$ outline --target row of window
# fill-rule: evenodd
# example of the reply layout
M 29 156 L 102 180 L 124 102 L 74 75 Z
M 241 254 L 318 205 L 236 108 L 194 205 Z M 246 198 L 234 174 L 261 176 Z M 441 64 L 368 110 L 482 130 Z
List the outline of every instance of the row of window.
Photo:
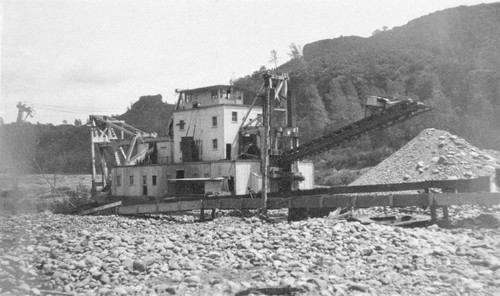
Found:
M 115 181 L 116 179 L 116 186 L 122 186 L 122 177 L 121 175 L 117 175 Z M 177 171 L 176 172 L 176 178 L 184 178 L 184 170 L 179 170 Z M 153 175 L 151 179 L 151 185 L 156 187 L 157 183 L 157 176 Z M 129 176 L 129 182 L 128 186 L 133 187 L 135 183 L 134 180 L 134 176 Z M 147 175 L 142 175 L 143 185 L 147 185 Z M 199 174 L 194 173 L 191 177 L 194 178 L 198 178 Z M 205 173 L 204 176 L 205 178 L 209 178 L 211 174 Z M 167 180 L 173 177 L 170 175 L 166 175 L 166 180 Z
M 214 89 L 216 90 L 211 90 L 210 94 L 212 99 L 222 98 L 229 99 L 232 97 L 236 99 L 241 100 L 242 96 L 241 92 L 234 92 L 233 94 L 231 89 Z M 191 94 L 187 93 L 185 98 L 186 102 L 194 101 L 198 100 L 199 96 L 199 94 L 195 93 L 196 94 Z
M 157 184 L 157 176 L 155 175 L 153 175 L 151 179 L 151 184 L 152 186 L 156 186 Z M 129 177 L 129 186 L 134 186 L 135 184 L 135 179 L 133 175 L 132 175 L 130 176 Z M 116 186 L 121 186 L 121 175 L 117 175 L 116 178 Z M 148 185 L 147 181 L 147 177 L 148 176 L 144 175 L 142 177 L 142 184 L 144 185 Z
M 179 130 L 184 130 L 186 124 L 184 120 L 180 120 L 178 124 L 177 125 L 179 126 Z M 232 122 L 238 123 L 238 113 L 236 112 L 232 112 Z M 217 116 L 213 116 L 212 119 L 212 127 L 217 127 L 218 125 L 218 121 Z
M 213 150 L 217 150 L 218 148 L 218 139 L 212 139 L 212 146 Z M 179 143 L 179 148 L 180 150 L 178 151 L 182 151 L 182 143 L 183 142 Z M 197 146 L 200 147 L 201 143 L 200 145 L 201 141 L 199 140 L 197 140 Z

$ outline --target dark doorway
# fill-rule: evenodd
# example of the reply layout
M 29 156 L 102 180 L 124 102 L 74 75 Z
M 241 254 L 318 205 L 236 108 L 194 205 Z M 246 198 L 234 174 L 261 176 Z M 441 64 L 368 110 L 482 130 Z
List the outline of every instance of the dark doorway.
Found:
M 232 195 L 236 194 L 235 193 L 235 181 L 233 176 L 230 176 L 228 180 L 228 188 Z
M 142 194 L 145 196 L 149 195 L 148 194 L 147 181 L 147 177 L 145 174 L 143 177 L 143 187 Z
M 184 178 L 184 170 L 177 170 L 176 173 L 176 179 L 180 179 Z
M 231 158 L 231 149 L 232 145 L 230 144 L 226 144 L 226 159 L 230 160 Z

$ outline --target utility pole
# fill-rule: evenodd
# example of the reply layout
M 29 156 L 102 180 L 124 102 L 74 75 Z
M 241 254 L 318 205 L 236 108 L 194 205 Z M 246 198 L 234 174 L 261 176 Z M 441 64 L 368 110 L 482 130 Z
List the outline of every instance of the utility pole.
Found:
M 18 108 L 17 124 L 19 125 L 26 120 L 28 116 L 33 117 L 33 109 L 20 102 L 17 102 L 19 103 L 15 106 Z M 27 116 L 23 117 L 23 115 L 25 112 Z

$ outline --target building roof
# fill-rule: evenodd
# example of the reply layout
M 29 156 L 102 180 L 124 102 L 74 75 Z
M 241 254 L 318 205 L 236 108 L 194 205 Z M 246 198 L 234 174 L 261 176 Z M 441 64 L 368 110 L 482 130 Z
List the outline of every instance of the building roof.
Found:
M 243 90 L 242 88 L 231 85 L 212 85 L 214 86 L 209 86 L 198 88 L 192 89 L 182 90 L 179 92 L 190 93 L 195 93 L 207 91 L 211 90 L 215 90 L 223 88 L 227 89 L 228 88 L 238 89 L 239 90 Z
M 249 108 L 250 106 L 251 105 L 225 103 L 227 104 L 202 105 L 196 108 L 182 109 L 174 110 L 173 113 L 187 112 L 191 112 L 202 109 L 216 108 L 220 107 L 243 108 Z M 262 109 L 262 107 L 260 106 L 255 106 L 252 108 L 257 109 Z

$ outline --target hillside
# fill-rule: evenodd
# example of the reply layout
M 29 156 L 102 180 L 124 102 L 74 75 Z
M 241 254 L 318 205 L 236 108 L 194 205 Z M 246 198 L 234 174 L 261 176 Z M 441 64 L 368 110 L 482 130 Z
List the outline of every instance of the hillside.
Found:
M 304 58 L 309 61 L 322 56 L 338 53 L 385 50 L 421 50 L 431 52 L 435 55 L 444 55 L 462 62 L 469 67 L 500 71 L 500 17 L 500 3 L 483 4 L 470 7 L 464 6 L 438 11 L 411 21 L 404 26 L 396 27 L 391 30 L 378 32 L 368 39 L 354 36 L 317 41 L 304 46 Z
M 11 173 L 15 172 L 24 173 L 91 173 L 90 126 L 61 125 L 55 126 L 51 124 L 36 124 L 24 123 L 20 126 L 13 124 L 0 125 L 0 153 L 4 156 L 0 160 L 0 173 Z M 174 106 L 163 102 L 160 94 L 155 96 L 143 96 L 129 108 L 127 112 L 116 117 L 131 125 L 148 132 L 157 132 L 159 136 L 165 136 L 167 132 L 167 126 L 172 114 Z
M 450 132 L 464 138 L 472 144 L 480 148 L 497 149 L 500 145 L 500 22 L 500 5 L 496 3 L 467 7 L 463 6 L 436 12 L 411 21 L 406 25 L 377 33 L 368 38 L 353 36 L 322 40 L 305 45 L 302 57 L 293 59 L 277 68 L 279 72 L 289 72 L 291 77 L 291 89 L 296 106 L 295 118 L 303 136 L 302 143 L 319 136 L 328 130 L 339 128 L 364 116 L 364 101 L 368 96 L 375 95 L 404 99 L 409 98 L 424 102 L 434 108 L 433 112 L 384 131 L 380 131 L 344 147 L 317 157 L 319 167 L 340 169 L 349 168 L 355 169 L 375 165 L 416 136 L 421 130 L 432 127 Z M 249 86 L 258 84 L 265 69 L 261 69 L 236 81 L 237 85 Z
M 127 123 L 146 132 L 157 132 L 159 136 L 167 136 L 167 127 L 174 109 L 174 105 L 162 102 L 162 95 L 155 95 L 153 96 L 141 96 L 137 102 L 133 103 L 131 107 L 124 114 L 117 116 L 117 119 L 123 120 Z
M 436 12 L 411 21 L 406 25 L 377 33 L 368 38 L 352 36 L 323 40 L 304 45 L 303 56 L 297 57 L 278 67 L 278 71 L 290 73 L 290 89 L 295 105 L 295 123 L 301 128 L 302 144 L 327 132 L 364 117 L 364 101 L 368 96 L 376 95 L 400 98 L 410 98 L 427 103 L 434 108 L 433 112 L 384 131 L 378 131 L 355 142 L 315 158 L 323 179 L 328 177 L 328 169 L 357 169 L 376 165 L 412 139 L 425 128 L 434 128 L 447 131 L 465 139 L 473 145 L 483 149 L 499 150 L 500 143 L 500 5 L 496 3 L 467 7 L 463 6 Z M 89 173 L 89 162 L 88 127 L 80 127 L 43 125 L 43 127 L 27 125 L 27 131 L 35 134 L 28 146 L 43 164 L 42 169 L 47 172 L 56 171 Z M 161 95 L 142 97 L 118 118 L 145 131 L 154 131 L 163 137 L 174 106 L 162 102 Z M 253 91 L 258 90 L 262 82 L 262 74 L 266 69 L 262 67 L 257 71 L 235 81 L 235 85 Z M 16 151 L 16 132 L 8 125 L 1 127 L 3 143 L 9 143 L 11 151 Z M 17 162 L 3 158 L 0 162 L 0 171 L 5 170 L 5 162 Z M 76 165 L 66 160 L 79 159 Z M 65 137 L 55 137 L 54 133 Z M 27 162 L 25 157 L 20 162 Z

